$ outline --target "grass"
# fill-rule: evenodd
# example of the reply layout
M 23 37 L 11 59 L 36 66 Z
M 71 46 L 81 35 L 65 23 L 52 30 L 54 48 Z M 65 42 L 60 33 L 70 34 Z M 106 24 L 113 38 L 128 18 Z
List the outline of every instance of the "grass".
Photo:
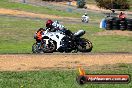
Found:
M 57 10 L 49 8 L 42 6 L 38 6 L 26 4 L 11 2 L 8 1 L 10 0 L 0 0 L 0 8 L 4 8 L 11 9 L 20 10 L 30 12 L 39 13 L 44 14 L 55 15 L 59 16 L 72 17 L 79 17 L 82 15 L 79 13 L 70 13 L 65 11 Z
M 74 17 L 75 19 L 75 17 L 79 18 L 85 13 L 81 13 L 81 10 L 77 12 L 76 13 L 73 9 L 73 12 L 69 12 L 61 10 L 58 10 L 53 8 L 49 8 L 45 6 L 46 7 L 42 6 L 38 6 L 27 4 L 13 2 L 9 2 L 9 0 L 0 0 L 0 8 L 14 9 L 17 10 L 30 12 L 42 14 L 54 15 L 58 16 L 69 17 Z M 104 14 L 98 13 L 98 15 L 96 15 L 97 13 L 95 15 L 95 12 L 88 11 L 88 15 L 89 15 L 91 20 L 95 20 L 94 21 L 98 19 L 98 20 L 102 18 L 103 16 L 104 18 Z
M 76 78 L 78 74 L 79 74 L 77 70 L 43 70 L 41 71 L 31 71 L 15 72 L 0 72 L 0 88 L 131 88 L 132 86 L 132 82 L 131 82 L 128 84 L 90 84 L 80 85 L 76 83 Z M 87 70 L 85 69 L 87 74 L 128 74 L 132 75 L 132 64 L 126 64 L 127 67 L 124 68 L 120 67 L 117 66 L 118 70 L 107 69 L 101 70 L 91 71 L 87 69 Z
M 42 27 L 42 24 L 43 22 L 39 20 L 24 19 L 22 18 L 6 17 L 2 17 L 4 16 L 0 17 L 0 25 L 1 23 L 0 30 L 0 34 L 1 32 L 0 38 L 1 36 L 0 42 L 1 40 L 0 45 L 1 43 L 0 49 L 0 53 L 10 53 L 8 52 L 13 53 L 25 53 L 23 52 L 24 50 L 26 54 L 27 53 L 31 52 L 31 48 L 33 41 L 34 43 L 33 36 L 36 30 L 40 27 Z
M 31 48 L 32 44 L 36 41 L 33 38 L 33 36 L 37 29 L 45 26 L 44 23 L 46 20 L 34 18 L 23 18 L 4 15 L 0 15 L 0 42 L 0 53 L 33 53 L 31 52 Z M 84 37 L 92 41 L 94 47 L 92 51 L 93 52 L 132 52 L 132 46 L 131 48 L 132 42 L 132 36 L 120 36 L 116 35 L 102 36 L 96 35 L 97 32 L 101 32 L 104 30 L 99 29 L 99 23 L 100 19 L 104 16 L 101 14 L 93 13 L 89 13 L 90 17 L 90 21 L 91 23 L 87 25 L 87 24 L 80 23 L 74 24 L 70 24 L 66 22 L 64 22 L 65 27 L 66 27 L 74 32 L 75 32 L 80 29 L 84 29 L 86 31 L 86 35 Z M 31 12 L 40 13 L 53 14 L 61 16 L 64 16 L 77 17 L 81 15 L 77 13 L 69 13 L 64 11 L 64 13 L 60 13 L 60 11 L 51 9 L 51 10 L 48 8 L 36 6 L 25 4 L 9 2 L 8 0 L 0 0 L 0 8 L 5 8 L 22 10 Z M 61 21 L 63 22 L 63 18 Z
M 9 2 L 9 0 L 0 0 L 0 8 L 4 8 L 13 9 L 21 10 L 31 12 L 39 13 L 44 14 L 48 14 L 61 16 L 70 17 L 80 17 L 82 14 L 80 12 L 76 12 L 76 14 L 73 10 L 74 13 L 70 13 L 65 11 L 55 9 L 47 8 L 49 7 L 39 6 L 35 6 L 27 4 L 17 3 L 13 2 Z M 86 0 L 87 4 L 95 4 L 97 3 L 93 0 Z M 132 4 L 131 6 L 132 2 L 131 0 L 128 0 L 130 4 L 130 10 L 127 11 L 132 11 Z M 91 11 L 90 13 L 92 13 Z
M 94 37 L 96 36 L 91 37 L 94 39 L 90 39 L 93 41 L 93 46 L 97 46 L 94 48 L 93 47 L 93 51 L 96 52 L 131 52 L 132 48 L 131 49 L 132 41 L 132 37 L 120 36 L 115 36 L 117 35 L 113 36 L 102 36 L 96 37 L 98 36 Z
M 33 53 L 31 52 L 31 48 L 32 44 L 36 41 L 33 38 L 34 33 L 36 32 L 38 28 L 43 27 L 44 27 L 43 22 L 44 24 L 43 20 L 39 19 L 20 18 L 16 17 L 4 16 L 0 16 L 0 38 L 0 53 Z M 86 35 L 84 37 L 92 41 L 94 47 L 92 51 L 93 52 L 132 52 L 132 46 L 131 48 L 132 42 L 132 36 L 124 36 L 112 35 L 100 36 L 95 34 L 98 32 L 103 32 L 103 30 L 99 29 L 97 24 L 96 26 L 83 24 L 70 24 L 64 23 L 64 24 L 66 27 L 74 32 L 75 32 L 80 29 L 84 29 L 86 31 Z

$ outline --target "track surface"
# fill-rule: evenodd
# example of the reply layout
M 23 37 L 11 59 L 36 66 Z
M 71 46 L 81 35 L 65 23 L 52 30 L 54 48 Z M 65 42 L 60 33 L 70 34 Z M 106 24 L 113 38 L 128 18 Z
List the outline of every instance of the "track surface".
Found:
M 98 54 L 94 53 L 90 54 L 87 53 L 83 54 L 45 54 L 47 55 L 43 54 L 6 54 L 0 55 L 0 71 L 22 71 L 39 70 L 56 68 L 65 69 L 75 69 L 79 66 L 88 67 L 95 67 L 107 65 L 111 65 L 119 63 L 132 63 L 132 55 L 131 53 L 127 54 L 123 53 L 124 54 L 118 53 L 96 53 Z

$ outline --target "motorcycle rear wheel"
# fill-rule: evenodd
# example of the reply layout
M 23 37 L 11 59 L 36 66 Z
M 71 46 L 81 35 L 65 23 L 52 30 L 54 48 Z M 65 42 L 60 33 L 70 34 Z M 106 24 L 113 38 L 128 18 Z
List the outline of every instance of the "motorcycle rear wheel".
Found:
M 82 37 L 80 42 L 84 44 L 78 46 L 78 51 L 83 52 L 91 52 L 92 48 L 93 48 L 92 43 L 92 42 L 84 38 L 83 39 Z

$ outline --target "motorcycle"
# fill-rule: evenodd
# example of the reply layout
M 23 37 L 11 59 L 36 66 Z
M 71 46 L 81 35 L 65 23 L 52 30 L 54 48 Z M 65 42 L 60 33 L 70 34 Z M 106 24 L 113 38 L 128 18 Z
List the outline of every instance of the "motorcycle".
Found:
M 91 42 L 88 40 L 84 38 L 81 38 L 81 36 L 82 36 L 86 33 L 84 32 L 86 31 L 82 30 L 77 31 L 79 32 L 73 33 L 72 32 L 68 30 L 62 31 L 51 32 L 48 30 L 47 29 L 42 37 L 43 37 L 43 41 L 42 39 L 43 43 L 41 45 L 41 49 L 38 49 L 38 47 L 37 43 L 34 43 L 32 47 L 32 52 L 35 53 L 39 53 L 41 52 L 46 53 L 61 52 L 67 52 L 65 53 L 74 51 L 76 52 L 80 51 L 81 52 L 89 52 L 91 51 L 93 47 Z

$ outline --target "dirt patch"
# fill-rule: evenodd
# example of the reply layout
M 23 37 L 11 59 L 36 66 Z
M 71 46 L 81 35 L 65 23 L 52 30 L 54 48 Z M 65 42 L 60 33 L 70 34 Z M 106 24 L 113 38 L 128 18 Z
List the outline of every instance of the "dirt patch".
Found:
M 19 54 L 17 55 L 0 55 L 0 71 L 19 71 L 40 70 L 50 68 L 62 68 L 73 69 L 77 69 L 80 65 L 84 67 L 88 67 L 90 68 L 94 67 L 94 69 L 98 67 L 99 66 L 107 65 L 108 64 L 125 63 L 132 63 L 132 55 L 130 54 L 121 54 L 99 55 L 82 55 L 84 54 L 78 55 L 32 55 L 28 54 L 24 55 Z
M 132 31 L 127 31 L 115 30 L 104 30 L 104 31 L 96 33 L 95 35 L 103 36 L 104 35 L 115 35 L 128 36 L 132 36 Z
M 5 15 L 9 15 L 23 17 L 27 17 L 38 18 L 45 19 L 43 18 L 56 19 L 77 19 L 75 18 L 68 17 L 64 17 L 53 15 L 44 14 L 40 14 L 29 12 L 24 11 L 14 10 L 8 9 L 0 8 L 0 14 Z

